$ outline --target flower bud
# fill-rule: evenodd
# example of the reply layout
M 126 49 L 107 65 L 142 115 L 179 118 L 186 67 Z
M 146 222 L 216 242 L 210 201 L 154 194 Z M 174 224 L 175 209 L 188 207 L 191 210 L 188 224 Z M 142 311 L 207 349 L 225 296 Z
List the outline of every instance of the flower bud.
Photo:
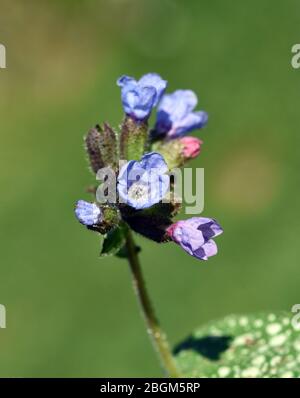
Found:
M 115 132 L 110 126 L 108 123 L 104 123 L 100 134 L 100 142 L 99 140 L 101 154 L 105 167 L 111 167 L 114 169 L 116 168 L 118 161 L 117 141 L 117 137 Z
M 112 168 L 116 167 L 118 161 L 117 156 L 117 142 L 116 135 L 114 131 L 109 125 L 108 123 L 104 123 L 103 128 L 98 125 L 94 128 L 90 129 L 86 137 L 85 138 L 86 150 L 89 157 L 90 165 L 93 172 L 97 173 L 98 170 L 102 168 L 111 166 Z
M 106 233 L 110 230 L 118 225 L 120 221 L 120 213 L 118 209 L 112 206 L 104 205 L 106 206 L 99 206 L 98 204 L 94 203 L 87 202 L 83 200 L 79 200 L 76 204 L 75 209 L 75 215 L 79 222 L 84 225 L 89 229 L 96 231 L 102 234 Z
M 103 215 L 99 207 L 94 203 L 90 203 L 83 200 L 79 200 L 76 204 L 75 210 L 75 214 L 77 218 L 80 223 L 87 226 L 91 226 L 96 225 L 102 222 L 103 216 Z
M 89 130 L 85 138 L 85 143 L 86 151 L 88 155 L 90 163 L 91 170 L 95 173 L 104 166 L 104 162 L 100 151 L 100 130 L 99 126 L 96 126 L 96 127 Z
M 192 159 L 196 157 L 200 154 L 201 146 L 203 143 L 201 140 L 195 137 L 189 136 L 187 136 L 180 139 L 180 142 L 183 146 L 182 150 L 182 154 L 185 160 Z
M 163 156 L 167 163 L 170 170 L 176 168 L 181 167 L 189 160 L 199 155 L 202 143 L 202 141 L 197 138 L 193 137 L 183 137 L 183 138 L 161 141 L 157 141 L 152 145 L 152 149 L 159 153 Z

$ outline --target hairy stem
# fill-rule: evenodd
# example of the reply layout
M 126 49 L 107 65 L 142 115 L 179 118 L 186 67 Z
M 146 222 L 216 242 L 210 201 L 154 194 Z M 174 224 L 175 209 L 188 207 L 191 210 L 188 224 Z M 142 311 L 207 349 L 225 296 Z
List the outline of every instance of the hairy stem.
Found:
M 141 268 L 131 232 L 128 230 L 126 238 L 126 245 L 129 263 L 132 275 L 134 288 L 140 303 L 142 312 L 146 322 L 148 331 L 154 347 L 158 354 L 162 365 L 167 375 L 167 376 L 175 378 L 180 376 L 175 364 L 165 333 L 162 330 L 156 317 L 149 297 L 143 277 Z

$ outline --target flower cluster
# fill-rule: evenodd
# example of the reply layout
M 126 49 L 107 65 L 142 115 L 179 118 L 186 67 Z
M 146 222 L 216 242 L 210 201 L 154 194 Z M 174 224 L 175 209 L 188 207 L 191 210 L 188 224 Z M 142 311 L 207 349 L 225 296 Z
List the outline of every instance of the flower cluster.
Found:
M 196 217 L 175 222 L 173 220 L 180 208 L 180 204 L 172 193 L 172 181 L 169 174 L 173 168 L 184 166 L 187 161 L 199 155 L 203 143 L 200 139 L 186 135 L 191 131 L 202 128 L 206 125 L 208 117 L 206 112 L 195 110 L 197 103 L 197 95 L 189 90 L 178 90 L 171 94 L 164 94 L 168 83 L 156 74 L 150 73 L 145 75 L 138 81 L 128 76 L 121 76 L 116 83 L 121 89 L 121 98 L 125 116 L 118 134 L 107 123 L 90 129 L 85 138 L 86 149 L 92 170 L 98 176 L 99 170 L 109 168 L 116 173 L 116 202 L 112 203 L 108 200 L 104 203 L 96 199 L 93 203 L 81 200 L 76 203 L 75 214 L 77 219 L 88 228 L 104 235 L 107 242 L 106 247 L 116 245 L 116 249 L 122 249 L 122 234 L 129 228 L 156 242 L 166 242 L 173 241 L 182 247 L 187 253 L 201 260 L 206 260 L 217 253 L 217 247 L 213 238 L 222 233 L 222 229 L 216 221 L 210 218 Z M 152 129 L 148 128 L 148 120 L 155 106 L 157 107 L 156 120 Z M 100 186 L 104 193 L 107 188 L 104 180 Z

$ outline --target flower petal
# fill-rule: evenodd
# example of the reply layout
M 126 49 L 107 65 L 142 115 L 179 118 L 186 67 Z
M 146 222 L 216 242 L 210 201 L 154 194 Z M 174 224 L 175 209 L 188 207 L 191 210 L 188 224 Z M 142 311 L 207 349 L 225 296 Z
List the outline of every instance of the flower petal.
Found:
M 202 217 L 193 217 L 185 221 L 187 224 L 196 229 L 201 231 L 206 241 L 223 233 L 223 229 L 221 227 L 214 219 Z
M 137 83 L 135 79 L 129 76 L 124 75 L 122 76 L 117 80 L 117 84 L 119 87 L 123 87 L 129 84 L 137 85 Z
M 156 152 L 151 152 L 144 155 L 141 160 L 140 163 L 143 168 L 149 171 L 151 170 L 154 172 L 159 172 L 159 174 L 163 174 L 167 172 L 168 172 L 168 167 L 162 155 Z
M 155 100 L 153 105 L 156 106 L 164 92 L 167 86 L 167 81 L 163 80 L 158 74 L 154 73 L 149 73 L 141 77 L 138 83 L 141 87 L 151 87 L 155 88 L 156 92 Z
M 119 195 L 124 203 L 132 205 L 133 201 L 129 203 L 130 199 L 128 196 L 128 192 L 132 184 L 136 182 L 141 179 L 145 171 L 141 166 L 139 162 L 132 160 L 123 165 L 119 173 L 118 178 L 118 185 L 117 187 Z
M 172 127 L 168 133 L 168 137 L 173 138 L 179 137 L 193 130 L 201 128 L 205 126 L 208 120 L 208 116 L 206 112 L 202 111 L 198 111 L 200 112 L 192 112 L 188 114 L 183 118 L 179 120 L 174 121 Z
M 122 101 L 125 113 L 139 120 L 142 120 L 146 118 L 150 115 L 155 100 L 156 92 L 153 87 L 146 87 L 141 89 L 127 90 L 126 88 L 122 90 Z
M 197 96 L 192 90 L 178 90 L 173 93 L 164 96 L 161 101 L 158 107 L 157 118 L 153 134 L 158 136 L 164 133 L 170 138 L 176 138 L 194 129 L 203 127 L 206 124 L 208 117 L 204 111 L 194 112 L 193 111 L 197 104 Z
M 189 90 L 178 90 L 173 93 L 165 95 L 162 99 L 158 107 L 158 118 L 160 117 L 159 112 L 163 111 L 171 116 L 171 121 L 180 120 L 186 116 L 194 109 L 197 104 L 197 96 L 193 91 Z
M 175 227 L 172 231 L 172 239 L 182 247 L 186 251 L 193 256 L 194 251 L 200 248 L 205 242 L 202 232 L 196 229 L 191 225 L 190 225 L 184 221 L 180 221 L 175 223 Z
M 216 255 L 218 251 L 216 243 L 212 240 L 210 240 L 205 243 L 198 249 L 195 251 L 194 251 L 193 255 L 197 258 L 198 258 L 202 260 L 208 260 L 209 257 Z

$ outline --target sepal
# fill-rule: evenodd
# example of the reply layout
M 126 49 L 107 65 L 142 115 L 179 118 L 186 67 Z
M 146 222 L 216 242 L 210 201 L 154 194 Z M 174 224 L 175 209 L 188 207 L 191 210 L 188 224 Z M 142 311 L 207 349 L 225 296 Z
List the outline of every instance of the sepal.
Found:
M 120 224 L 121 218 L 119 210 L 114 206 L 106 205 L 102 205 L 104 206 L 99 206 L 101 210 L 102 215 L 102 219 L 101 222 L 96 225 L 90 226 L 88 226 L 88 229 L 98 232 L 101 234 L 105 234 Z
M 136 120 L 126 115 L 121 127 L 120 146 L 120 152 L 122 160 L 139 160 L 145 152 L 147 144 L 148 136 L 148 127 L 147 122 L 141 121 Z
M 170 241 L 170 238 L 166 232 L 166 229 L 172 224 L 172 220 L 166 215 L 161 214 L 158 212 L 147 211 L 150 209 L 142 210 L 136 210 L 126 205 L 121 207 L 121 211 L 122 217 L 131 229 L 145 237 L 156 242 L 161 243 Z
M 180 167 L 184 165 L 184 157 L 183 152 L 184 146 L 181 142 L 180 139 L 175 139 L 171 140 L 157 141 L 152 144 L 152 150 L 161 154 L 164 158 L 168 166 L 169 170 Z

